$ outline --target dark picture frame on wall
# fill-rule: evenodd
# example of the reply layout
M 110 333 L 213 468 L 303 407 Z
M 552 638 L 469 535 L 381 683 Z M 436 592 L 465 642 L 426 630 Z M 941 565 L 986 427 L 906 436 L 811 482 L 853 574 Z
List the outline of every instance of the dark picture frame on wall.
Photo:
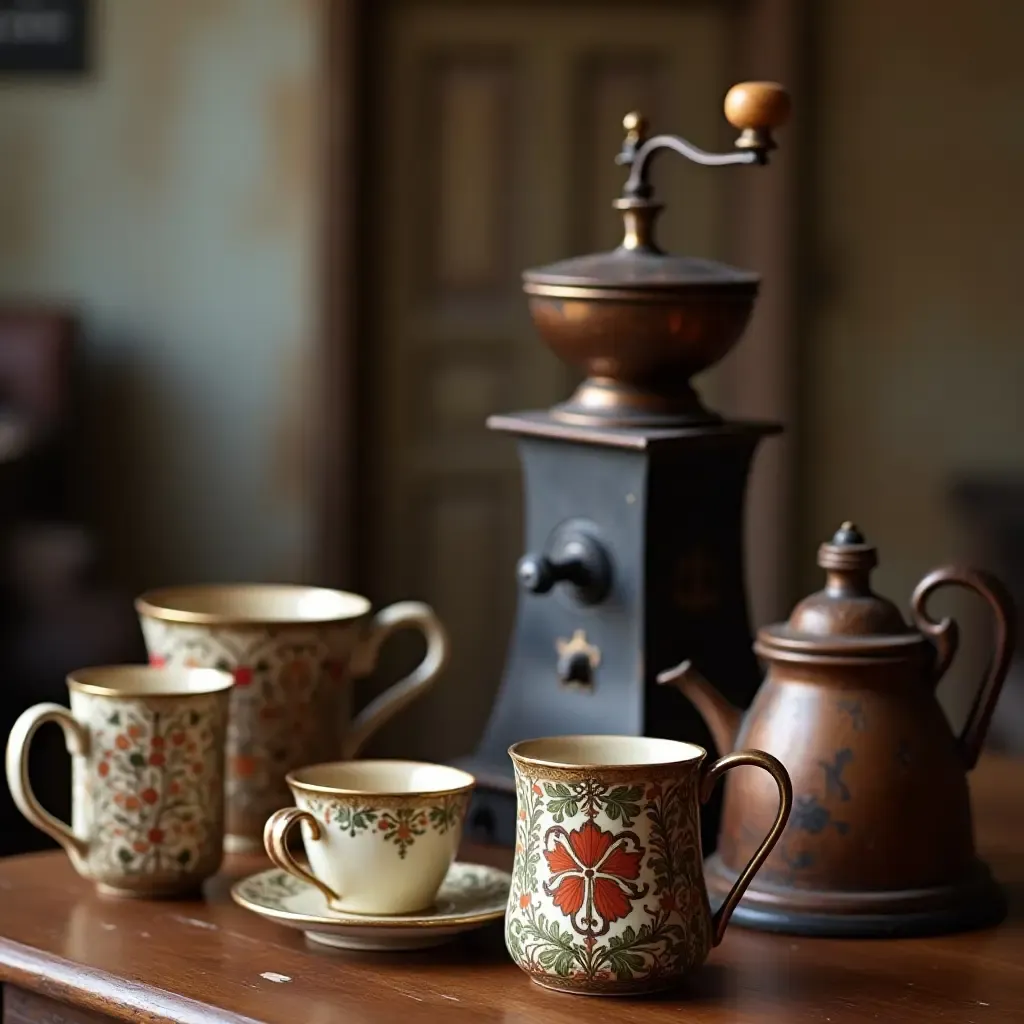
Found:
M 92 0 L 0 0 L 0 77 L 75 77 L 87 73 L 89 61 L 89 31 Z

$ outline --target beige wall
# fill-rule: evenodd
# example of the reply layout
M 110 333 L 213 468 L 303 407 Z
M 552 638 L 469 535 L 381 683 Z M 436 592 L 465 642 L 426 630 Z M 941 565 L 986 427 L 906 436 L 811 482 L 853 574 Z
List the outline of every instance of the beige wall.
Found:
M 814 547 L 845 518 L 854 518 L 882 549 L 878 588 L 905 604 L 914 583 L 927 569 L 961 551 L 962 530 L 945 502 L 952 474 L 983 469 L 1024 471 L 1024 341 L 1022 337 L 1024 246 L 1024 140 L 1019 129 L 1024 102 L 1024 62 L 1020 60 L 1024 7 L 1018 0 L 979 0 L 970 4 L 929 0 L 832 0 L 819 6 L 822 28 L 814 190 L 811 313 L 803 377 L 805 420 L 802 501 L 805 515 L 800 550 L 803 589 L 817 585 Z
M 311 323 L 315 169 L 312 107 L 318 71 L 317 4 L 290 0 L 99 0 L 96 67 L 87 80 L 64 84 L 0 84 L 0 298 L 72 301 L 85 314 L 88 432 L 84 482 L 100 528 L 113 540 L 121 575 L 135 583 L 211 578 L 300 577 L 308 570 L 311 495 L 301 458 L 308 406 L 303 380 L 315 325 Z
M 312 483 L 302 458 L 312 412 L 306 378 L 313 343 L 316 153 L 314 102 L 320 86 L 317 0 L 99 0 L 95 71 L 83 82 L 0 84 L 0 298 L 71 299 L 86 315 L 87 455 L 83 489 L 103 533 L 114 539 L 122 575 L 138 584 L 177 579 L 310 576 Z M 812 213 L 811 281 L 803 304 L 810 317 L 802 370 L 800 591 L 817 586 L 813 549 L 845 517 L 855 517 L 883 551 L 878 587 L 903 602 L 922 572 L 958 550 L 961 538 L 943 497 L 951 474 L 964 468 L 1024 468 L 1020 398 L 1024 377 L 1019 268 L 1024 265 L 1024 147 L 1015 126 L 1024 103 L 1024 65 L 1016 58 L 1024 31 L 1024 5 L 1018 1 L 834 0 L 816 7 L 820 21 Z

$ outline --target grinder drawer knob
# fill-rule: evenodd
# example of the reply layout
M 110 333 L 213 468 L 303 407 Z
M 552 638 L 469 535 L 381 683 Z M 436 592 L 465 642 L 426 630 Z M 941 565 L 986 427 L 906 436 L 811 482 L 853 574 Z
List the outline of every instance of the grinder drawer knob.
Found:
M 555 567 L 549 558 L 543 555 L 526 555 L 519 560 L 517 571 L 518 578 L 524 589 L 537 594 L 547 593 L 558 580 Z
M 520 559 L 517 568 L 517 576 L 522 587 L 533 594 L 546 594 L 560 582 L 571 586 L 577 599 L 586 604 L 597 604 L 607 595 L 611 582 L 610 563 L 601 544 L 593 537 L 581 533 L 562 537 L 549 554 L 527 554 Z

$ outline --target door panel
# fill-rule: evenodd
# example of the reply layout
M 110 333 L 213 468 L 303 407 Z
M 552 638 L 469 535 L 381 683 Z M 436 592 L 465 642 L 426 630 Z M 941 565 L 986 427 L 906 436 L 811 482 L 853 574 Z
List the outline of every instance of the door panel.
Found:
M 621 117 L 634 108 L 648 115 L 654 128 L 680 132 L 708 147 L 730 144 L 720 102 L 728 85 L 726 51 L 730 5 L 617 3 L 557 4 L 373 0 L 368 62 L 374 69 L 367 179 L 372 186 L 365 325 L 367 419 L 360 434 L 367 446 L 363 515 L 370 546 L 363 565 L 364 586 L 379 602 L 414 596 L 432 603 L 451 631 L 452 664 L 433 695 L 383 734 L 375 749 L 433 758 L 468 753 L 476 743 L 501 675 L 516 597 L 514 566 L 520 551 L 520 481 L 514 441 L 484 428 L 488 413 L 549 405 L 567 396 L 576 377 L 546 351 L 531 326 L 519 283 L 522 268 L 619 244 L 622 222 L 611 206 L 625 175 L 613 161 L 622 141 Z M 722 257 L 729 172 L 709 172 L 667 156 L 652 174 L 666 208 L 658 233 L 665 248 Z M 389 653 L 382 677 L 415 655 L 410 647 Z M 713 373 L 700 389 L 714 403 Z

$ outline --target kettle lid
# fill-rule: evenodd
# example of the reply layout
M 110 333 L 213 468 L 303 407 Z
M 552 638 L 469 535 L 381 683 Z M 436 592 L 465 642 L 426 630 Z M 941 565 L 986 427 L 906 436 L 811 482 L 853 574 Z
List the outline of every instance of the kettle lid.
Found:
M 817 561 L 826 574 L 825 587 L 797 604 L 787 622 L 767 626 L 759 631 L 755 650 L 770 657 L 773 653 L 787 651 L 808 654 L 876 657 L 880 655 L 910 656 L 910 650 L 927 641 L 917 629 L 908 626 L 896 604 L 871 590 L 870 575 L 878 562 L 877 553 L 852 522 L 844 522 L 834 536 L 819 546 Z

